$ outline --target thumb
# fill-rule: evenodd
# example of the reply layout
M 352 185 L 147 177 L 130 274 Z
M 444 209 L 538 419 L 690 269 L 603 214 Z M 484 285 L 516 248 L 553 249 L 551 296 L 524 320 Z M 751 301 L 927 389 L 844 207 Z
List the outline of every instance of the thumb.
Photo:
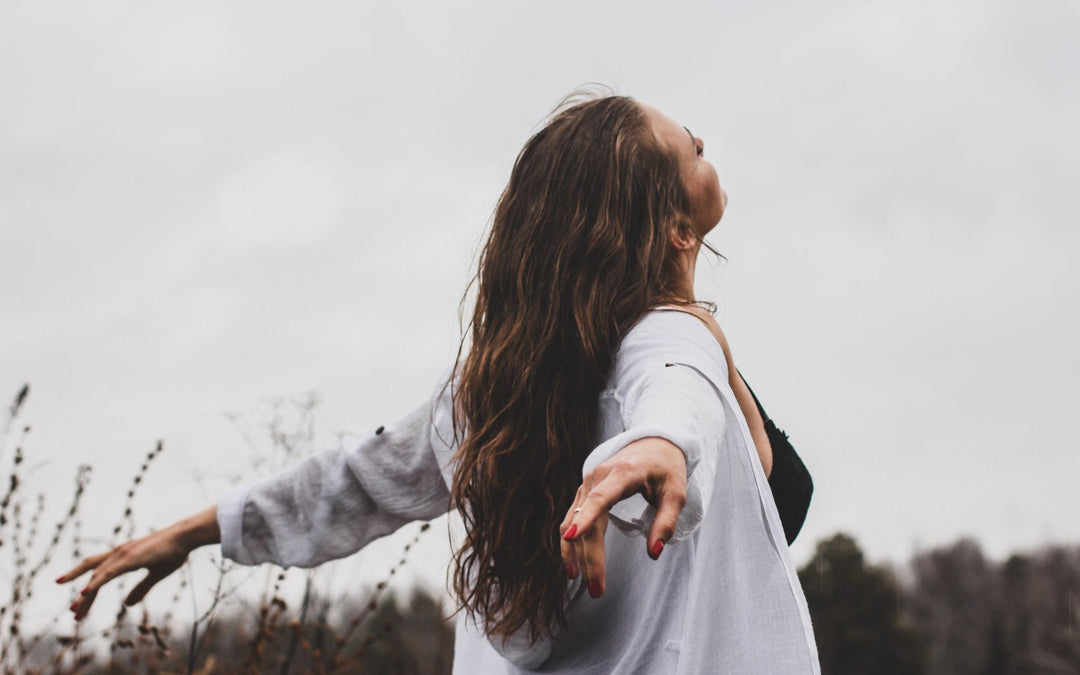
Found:
M 657 559 L 661 553 L 666 542 L 670 540 L 674 533 L 677 520 L 686 500 L 684 492 L 666 491 L 661 496 L 648 536 L 648 553 L 651 558 Z

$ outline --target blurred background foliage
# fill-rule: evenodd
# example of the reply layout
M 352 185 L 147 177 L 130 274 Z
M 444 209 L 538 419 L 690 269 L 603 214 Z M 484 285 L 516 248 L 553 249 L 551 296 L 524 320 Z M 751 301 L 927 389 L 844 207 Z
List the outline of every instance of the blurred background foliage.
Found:
M 840 533 L 818 543 L 814 557 L 799 572 L 815 628 L 823 672 L 834 675 L 879 674 L 977 675 L 1080 674 L 1080 606 L 1080 547 L 1054 545 L 1032 553 L 1014 554 L 1002 563 L 986 559 L 977 542 L 967 539 L 917 553 L 905 568 L 868 564 L 853 537 Z

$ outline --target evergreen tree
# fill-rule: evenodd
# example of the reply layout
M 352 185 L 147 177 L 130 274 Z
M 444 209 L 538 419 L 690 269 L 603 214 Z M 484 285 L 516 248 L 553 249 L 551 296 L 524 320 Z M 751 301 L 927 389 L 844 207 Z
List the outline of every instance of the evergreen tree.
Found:
M 915 630 L 904 623 L 900 615 L 901 589 L 893 574 L 886 568 L 868 565 L 854 538 L 841 533 L 819 543 L 814 557 L 799 573 L 813 622 L 823 672 L 833 675 L 905 675 L 922 674 L 925 670 L 925 647 Z

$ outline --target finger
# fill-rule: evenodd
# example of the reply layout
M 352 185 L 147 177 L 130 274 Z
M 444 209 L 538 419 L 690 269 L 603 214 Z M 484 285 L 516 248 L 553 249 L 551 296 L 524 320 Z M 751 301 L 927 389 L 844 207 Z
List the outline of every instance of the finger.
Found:
M 666 542 L 670 540 L 674 533 L 677 519 L 686 501 L 685 489 L 669 488 L 660 497 L 659 505 L 652 523 L 647 541 L 647 552 L 652 559 L 657 559 L 661 553 Z
M 588 530 L 618 502 L 637 491 L 643 484 L 643 477 L 636 476 L 630 470 L 619 465 L 614 465 L 606 475 L 590 489 L 580 505 L 581 510 L 574 517 L 570 529 L 566 532 L 570 539 L 582 532 Z
M 583 488 L 579 487 L 575 495 L 575 499 L 560 525 L 560 551 L 563 563 L 565 567 L 568 578 L 572 579 L 576 578 L 579 572 L 578 559 L 574 549 L 574 544 L 564 537 L 571 524 L 575 510 L 580 502 L 583 498 L 584 492 Z
M 129 553 L 130 549 L 128 544 L 122 544 L 111 552 L 110 558 L 98 566 L 87 585 L 81 592 L 85 595 L 97 592 L 102 586 L 118 576 L 141 566 L 132 564 Z
M 96 592 L 81 595 L 77 600 L 73 602 L 70 608 L 74 613 L 74 618 L 76 621 L 80 621 L 85 617 L 96 597 Z
M 560 524 L 560 536 L 564 536 L 571 525 L 575 514 L 583 499 L 586 492 L 585 484 L 578 487 L 572 503 Z
M 109 552 L 108 552 L 86 558 L 81 562 L 69 571 L 56 579 L 56 583 L 65 583 L 81 576 L 86 572 L 96 567 L 107 557 Z
M 99 589 L 106 583 L 122 573 L 128 571 L 127 567 L 113 559 L 105 562 L 96 568 L 93 575 L 87 585 L 81 592 L 81 598 L 77 601 L 78 607 L 75 611 L 75 619 L 78 621 L 85 617 L 93 603 Z
M 594 484 L 595 480 L 595 472 L 591 472 L 583 477 L 583 482 L 576 492 L 575 499 L 560 528 L 562 538 L 567 541 L 573 541 L 583 529 L 578 514 L 582 511 L 584 503 Z
M 575 549 L 579 554 L 584 583 L 586 583 L 590 596 L 595 599 L 603 595 L 606 585 L 606 577 L 605 573 L 606 555 L 604 536 L 606 529 L 606 513 L 594 525 L 587 529 L 575 543 Z
M 166 575 L 151 572 L 146 575 L 132 590 L 124 600 L 124 605 L 131 606 L 142 600 L 149 590 Z
M 85 588 L 80 592 L 84 595 L 96 594 L 103 585 L 117 576 L 123 571 L 119 569 L 117 565 L 113 564 L 99 566 Z
M 562 560 L 566 573 L 568 579 L 573 579 L 577 577 L 579 570 L 573 542 L 560 538 L 560 552 Z
M 587 587 L 590 580 L 590 578 L 585 556 L 585 542 L 584 537 L 580 537 L 569 543 L 573 547 L 575 562 L 575 569 L 581 574 L 581 583 Z

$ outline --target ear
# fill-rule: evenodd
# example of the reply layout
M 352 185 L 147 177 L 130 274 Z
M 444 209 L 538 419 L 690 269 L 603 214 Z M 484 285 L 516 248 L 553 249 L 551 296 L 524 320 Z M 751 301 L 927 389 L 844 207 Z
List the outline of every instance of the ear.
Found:
M 688 223 L 681 221 L 669 230 L 669 241 L 676 250 L 692 250 L 697 246 L 698 241 Z

